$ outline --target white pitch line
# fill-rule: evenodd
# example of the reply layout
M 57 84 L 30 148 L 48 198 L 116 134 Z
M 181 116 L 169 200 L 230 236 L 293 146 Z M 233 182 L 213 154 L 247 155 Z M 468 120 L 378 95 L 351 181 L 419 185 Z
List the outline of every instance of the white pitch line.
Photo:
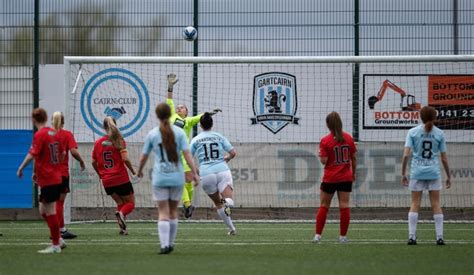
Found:
M 131 239 L 127 237 L 123 237 L 116 240 L 106 239 L 98 239 L 84 240 L 78 239 L 67 241 L 68 244 L 89 243 L 101 244 L 102 243 L 148 243 L 157 241 L 159 239 L 143 238 L 135 238 Z M 389 239 L 391 240 L 383 239 L 350 239 L 349 243 L 371 242 L 374 243 L 405 243 L 407 239 Z M 186 239 L 178 241 L 177 243 L 187 244 L 194 243 L 212 243 L 216 242 L 216 239 L 204 239 L 199 238 L 195 239 Z M 246 242 L 241 239 L 234 239 L 240 236 L 233 236 L 228 238 L 226 243 L 234 243 L 238 242 L 253 243 L 259 244 L 260 243 L 274 243 L 274 240 L 262 240 L 251 242 Z M 44 239 L 12 239 L 7 241 L 11 243 L 19 243 L 44 242 Z M 311 238 L 306 239 L 287 239 L 279 240 L 278 243 L 304 243 L 311 242 Z M 474 240 L 464 240 L 460 239 L 454 240 L 449 240 L 448 238 L 447 242 L 452 243 L 462 242 L 463 243 L 470 243 L 474 244 Z M 337 242 L 337 239 L 325 239 L 322 243 L 328 243 Z M 421 243 L 425 242 L 428 243 L 435 242 L 430 240 L 426 239 L 427 240 L 416 240 Z
M 289 224 L 298 225 L 314 225 L 315 220 L 247 220 L 241 219 L 239 220 L 234 220 L 234 224 L 250 224 L 277 225 L 285 226 Z M 407 224 L 407 220 L 351 220 L 351 224 L 368 225 L 368 224 L 379 225 L 400 225 L 402 226 Z M 220 224 L 223 222 L 220 220 L 180 220 L 179 223 L 184 225 L 199 224 L 206 224 L 211 225 Z M 95 220 L 91 221 L 72 221 L 69 225 L 82 225 L 89 224 L 87 225 L 96 224 L 113 224 L 117 222 L 114 220 Z M 474 220 L 444 220 L 444 224 L 474 224 Z M 129 220 L 126 222 L 132 224 L 137 223 L 151 223 L 156 224 L 156 220 Z M 434 224 L 434 220 L 418 220 L 418 224 Z M 339 220 L 330 219 L 325 222 L 328 224 L 339 224 Z M 9 223 L 10 224 L 16 223 L 14 221 Z M 41 226 L 36 228 L 42 228 Z
M 108 239 L 98 240 L 80 240 L 74 239 L 76 240 L 67 241 L 67 244 L 86 243 L 105 243 L 109 242 L 124 243 L 136 243 L 143 242 L 141 243 L 157 242 L 159 238 L 147 239 L 131 239 L 127 238 L 126 240 L 118 240 L 116 241 Z M 180 241 L 183 243 L 209 243 L 216 242 L 216 239 L 188 239 Z M 26 240 L 22 239 L 14 239 L 8 241 L 11 243 L 25 243 L 38 242 L 42 242 L 46 239 L 30 239 Z M 310 238 L 307 239 L 279 240 L 279 242 L 287 243 L 298 242 L 307 242 Z M 274 242 L 274 240 L 261 240 L 254 243 L 263 243 Z M 234 237 L 229 237 L 229 243 L 235 242 L 235 240 L 230 240 Z M 239 241 L 242 242 L 242 240 Z
M 306 231 L 313 228 L 315 226 L 310 226 L 303 228 L 263 228 L 241 227 L 236 227 L 240 230 L 251 231 L 270 231 L 268 230 L 277 231 Z M 350 228 L 349 231 L 396 231 L 405 230 L 407 226 L 405 225 L 400 227 L 394 228 Z M 180 227 L 179 230 L 225 230 L 225 227 Z M 101 230 L 107 231 L 110 230 L 117 231 L 119 227 L 115 228 L 83 228 L 67 227 L 72 231 L 78 231 Z M 28 227 L 30 228 L 23 227 L 19 228 L 15 227 L 11 227 L 1 228 L 0 226 L 0 230 L 40 230 L 47 230 L 47 227 Z M 444 231 L 474 231 L 474 228 L 445 228 Z M 151 230 L 156 230 L 156 227 L 143 228 L 139 228 L 129 227 L 130 231 Z M 430 231 L 435 230 L 432 228 L 418 228 L 417 231 Z M 325 228 L 325 231 L 339 231 L 339 228 Z
M 351 241 L 347 243 L 341 244 L 337 242 L 324 241 L 319 244 L 315 244 L 310 241 L 290 242 L 265 242 L 263 243 L 247 242 L 177 242 L 176 245 L 181 245 L 185 246 L 194 245 L 203 245 L 210 246 L 208 245 L 223 246 L 257 246 L 290 245 L 311 245 L 317 247 L 327 245 L 398 245 L 406 245 L 405 240 L 397 242 L 393 241 L 374 241 Z M 84 242 L 78 243 L 69 244 L 69 246 L 92 246 L 96 245 L 103 246 L 115 246 L 138 245 L 149 245 L 158 246 L 158 242 L 111 242 L 89 243 Z M 32 246 L 49 245 L 49 242 L 29 243 L 9 243 L 1 242 L 0 246 Z M 474 241 L 448 241 L 447 245 L 473 245 Z M 434 244 L 434 241 L 418 241 L 418 244 Z
M 293 225 L 297 226 L 306 225 L 314 225 L 315 220 L 296 221 L 294 220 L 280 220 L 282 221 L 274 220 L 268 221 L 236 220 L 233 222 L 237 224 L 270 226 L 284 226 Z M 402 225 L 407 224 L 408 220 L 398 220 L 394 221 L 388 220 L 385 221 L 381 220 L 372 220 L 374 221 L 367 220 L 362 223 L 360 220 L 351 220 L 351 224 L 364 225 L 376 225 L 380 226 L 391 225 Z M 196 226 L 202 225 L 213 226 L 222 223 L 222 220 L 186 220 L 180 219 L 178 223 L 182 224 Z M 116 224 L 116 220 L 109 220 L 105 221 L 90 221 L 72 222 L 66 225 L 74 226 L 77 225 L 93 225 L 97 224 L 102 225 L 109 225 Z M 450 220 L 445 220 L 443 223 L 451 225 L 465 224 L 467 225 L 474 224 L 474 220 L 464 220 L 460 221 Z M 156 224 L 157 220 L 149 220 L 145 221 L 141 220 L 127 220 L 127 223 L 132 224 Z M 18 221 L 0 222 L 0 224 L 34 224 L 36 225 L 44 223 L 38 220 L 37 222 L 26 222 Z M 434 220 L 418 220 L 418 224 L 434 224 Z M 327 220 L 326 224 L 339 224 L 340 220 Z

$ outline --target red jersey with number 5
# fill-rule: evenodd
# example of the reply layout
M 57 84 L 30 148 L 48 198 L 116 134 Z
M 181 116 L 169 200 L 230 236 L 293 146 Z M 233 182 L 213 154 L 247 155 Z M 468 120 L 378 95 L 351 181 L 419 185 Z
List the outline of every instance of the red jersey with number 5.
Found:
M 319 147 L 319 156 L 328 158 L 327 162 L 324 168 L 324 174 L 321 182 L 329 183 L 348 182 L 352 182 L 353 179 L 351 161 L 352 157 L 357 151 L 353 138 L 347 133 L 343 132 L 344 142 L 337 142 L 334 135 L 331 133 L 322 138 Z
M 92 154 L 92 159 L 97 162 L 99 172 L 99 176 L 103 183 L 104 187 L 109 187 L 121 185 L 126 183 L 130 181 L 126 168 L 121 156 L 121 151 L 114 146 L 108 138 L 108 136 L 104 136 L 95 142 Z M 126 144 L 124 140 L 123 142 L 121 150 L 126 150 Z
M 61 156 L 62 147 L 56 131 L 49 127 L 43 127 L 34 134 L 32 144 L 28 152 L 35 158 L 35 173 L 38 186 L 42 188 L 46 186 L 61 184 L 62 180 L 60 168 Z
M 63 159 L 61 163 L 61 173 L 63 177 L 69 177 L 69 153 L 70 149 L 74 148 L 77 149 L 78 147 L 77 143 L 73 135 L 70 131 L 62 129 L 58 131 L 58 134 L 60 141 L 62 149 Z

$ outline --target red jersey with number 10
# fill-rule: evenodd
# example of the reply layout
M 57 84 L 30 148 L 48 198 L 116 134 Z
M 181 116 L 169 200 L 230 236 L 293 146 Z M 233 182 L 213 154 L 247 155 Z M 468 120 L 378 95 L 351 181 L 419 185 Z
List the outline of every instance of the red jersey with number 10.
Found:
M 121 151 L 115 147 L 112 143 L 108 138 L 108 136 L 104 136 L 95 142 L 92 154 L 92 159 L 97 162 L 99 172 L 99 176 L 103 183 L 104 187 L 109 187 L 121 185 L 126 183 L 130 181 L 130 179 L 126 168 L 121 156 Z M 122 151 L 126 149 L 126 144 L 124 140 L 122 146 Z
M 35 173 L 38 186 L 42 188 L 46 186 L 61 184 L 62 180 L 60 168 L 60 162 L 62 148 L 56 131 L 49 127 L 43 127 L 34 134 L 32 144 L 28 152 L 34 157 L 35 163 Z
M 58 135 L 62 146 L 63 161 L 61 163 L 61 173 L 63 177 L 69 177 L 69 152 L 71 148 L 77 149 L 78 147 L 77 143 L 73 135 L 70 131 L 62 129 L 58 131 Z
M 334 135 L 331 133 L 322 138 L 319 147 L 319 156 L 328 158 L 327 162 L 324 168 L 324 174 L 321 182 L 329 183 L 348 182 L 352 182 L 353 179 L 351 162 L 352 156 L 357 152 L 356 147 L 352 137 L 347 133 L 343 132 L 344 142 L 337 142 Z

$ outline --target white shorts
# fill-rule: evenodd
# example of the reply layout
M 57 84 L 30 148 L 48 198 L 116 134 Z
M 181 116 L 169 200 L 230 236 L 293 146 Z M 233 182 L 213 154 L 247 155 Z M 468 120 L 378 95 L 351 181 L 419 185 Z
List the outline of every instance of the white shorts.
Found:
M 200 178 L 202 187 L 203 189 L 208 195 L 213 194 L 217 192 L 222 193 L 225 189 L 228 185 L 229 186 L 233 189 L 233 185 L 232 176 L 231 172 L 228 170 L 229 171 L 225 171 L 217 173 L 207 175 Z
M 156 201 L 168 201 L 166 200 L 180 201 L 181 199 L 182 194 L 183 190 L 183 186 L 175 187 L 160 187 L 152 186 L 153 200 Z
M 423 190 L 432 191 L 438 191 L 442 189 L 441 180 L 442 179 L 428 180 L 420 180 L 414 179 L 409 181 L 409 184 L 408 189 L 411 191 L 425 191 Z

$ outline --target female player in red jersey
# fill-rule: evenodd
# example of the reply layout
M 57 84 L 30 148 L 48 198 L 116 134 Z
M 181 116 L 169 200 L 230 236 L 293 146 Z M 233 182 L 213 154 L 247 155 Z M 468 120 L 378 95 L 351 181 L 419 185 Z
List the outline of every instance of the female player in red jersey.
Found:
M 70 131 L 63 129 L 64 125 L 64 115 L 60 112 L 54 112 L 53 115 L 52 124 L 55 130 L 56 130 L 62 146 L 62 155 L 61 168 L 62 182 L 61 193 L 58 201 L 56 201 L 56 216 L 57 214 L 62 239 L 72 239 L 77 237 L 76 235 L 68 231 L 64 226 L 64 202 L 67 195 L 70 191 L 69 180 L 69 152 L 71 152 L 71 155 L 80 163 L 81 171 L 84 171 L 85 167 L 85 164 L 82 158 L 77 149 L 78 147 L 75 139 L 73 135 Z
M 125 219 L 127 215 L 131 213 L 135 207 L 135 200 L 133 187 L 126 169 L 128 168 L 134 176 L 136 173 L 129 159 L 125 142 L 118 128 L 115 121 L 112 117 L 106 117 L 103 123 L 103 127 L 107 134 L 95 142 L 92 154 L 92 165 L 99 176 L 102 183 L 107 194 L 111 196 L 117 205 L 116 217 L 120 230 L 120 235 L 128 235 Z
M 348 230 L 350 218 L 349 202 L 350 194 L 352 190 L 352 183 L 355 179 L 356 165 L 356 147 L 352 137 L 347 133 L 342 131 L 342 122 L 338 112 L 331 112 L 326 118 L 326 125 L 331 132 L 321 139 L 319 147 L 319 155 L 321 163 L 324 165 L 324 173 L 320 189 L 320 207 L 316 215 L 316 233 L 313 240 L 315 242 L 320 242 L 322 233 L 326 220 L 328 211 L 333 195 L 337 191 L 340 213 L 340 233 L 339 242 L 347 242 L 346 234 Z
M 47 118 L 47 114 L 45 110 L 41 108 L 35 108 L 32 113 L 32 119 L 34 126 L 39 130 L 34 134 L 31 147 L 23 162 L 18 168 L 17 175 L 20 179 L 23 175 L 23 170 L 33 159 L 35 160 L 34 167 L 33 179 L 40 188 L 39 205 L 39 212 L 48 224 L 52 241 L 52 245 L 37 252 L 46 254 L 55 253 L 61 253 L 61 248 L 65 248 L 65 243 L 60 237 L 60 233 L 58 221 L 56 214 L 56 202 L 60 197 L 62 182 L 60 167 L 61 159 L 61 147 L 59 138 L 56 130 L 46 126 Z

